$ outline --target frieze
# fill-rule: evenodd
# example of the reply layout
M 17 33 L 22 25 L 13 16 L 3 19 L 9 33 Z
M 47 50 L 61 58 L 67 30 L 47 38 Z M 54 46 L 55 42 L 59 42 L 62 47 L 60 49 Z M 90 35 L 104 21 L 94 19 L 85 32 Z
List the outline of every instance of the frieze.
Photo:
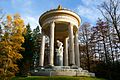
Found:
M 53 17 L 47 18 L 44 22 L 43 20 L 43 25 L 41 26 L 43 26 L 50 23 L 50 22 L 54 21 L 54 22 L 58 21 L 62 21 L 69 22 L 77 26 L 78 26 L 78 22 L 76 18 L 68 16 L 55 16 Z

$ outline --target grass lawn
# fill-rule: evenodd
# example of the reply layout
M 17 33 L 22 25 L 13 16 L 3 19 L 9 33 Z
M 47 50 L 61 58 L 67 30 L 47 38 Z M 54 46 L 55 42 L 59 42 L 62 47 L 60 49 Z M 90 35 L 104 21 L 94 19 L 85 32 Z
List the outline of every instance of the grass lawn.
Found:
M 106 80 L 104 79 L 92 77 L 77 77 L 63 76 L 51 76 L 53 77 L 45 76 L 30 76 L 28 77 L 15 77 L 11 79 L 14 80 Z

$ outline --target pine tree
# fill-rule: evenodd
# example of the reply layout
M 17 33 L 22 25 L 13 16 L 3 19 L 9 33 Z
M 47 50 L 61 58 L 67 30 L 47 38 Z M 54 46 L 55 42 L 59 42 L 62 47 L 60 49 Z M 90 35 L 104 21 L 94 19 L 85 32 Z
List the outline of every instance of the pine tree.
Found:
M 23 59 L 20 59 L 22 60 L 18 62 L 19 67 L 20 69 L 20 73 L 18 74 L 23 75 L 27 75 L 28 71 L 30 71 L 31 67 L 33 64 L 32 64 L 33 50 L 33 42 L 32 35 L 32 31 L 30 27 L 30 24 L 26 25 L 26 31 L 24 35 L 25 42 L 22 44 L 22 47 L 26 48 L 24 49 L 26 50 L 21 53 L 23 57 Z
M 41 44 L 41 36 L 42 36 L 40 32 L 39 26 L 37 26 L 33 31 L 33 46 L 34 46 L 33 50 L 34 54 L 33 52 L 33 57 L 34 67 L 38 66 L 38 61 L 39 63 L 38 59 L 39 61 L 39 56 Z

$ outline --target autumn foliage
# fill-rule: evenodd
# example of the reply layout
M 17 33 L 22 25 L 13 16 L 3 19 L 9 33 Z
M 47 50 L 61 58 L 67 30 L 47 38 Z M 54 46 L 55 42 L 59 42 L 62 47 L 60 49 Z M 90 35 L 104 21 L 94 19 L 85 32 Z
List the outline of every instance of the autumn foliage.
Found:
M 24 50 L 25 49 L 20 46 L 24 43 L 24 39 L 23 34 L 25 30 L 24 26 L 24 22 L 19 15 L 20 14 L 15 14 L 14 17 L 13 17 L 9 15 L 8 14 L 6 23 L 3 28 L 2 38 L 0 42 L 0 78 L 5 80 L 10 78 L 10 77 L 14 76 L 17 71 L 19 70 L 17 64 L 16 65 L 17 60 L 21 59 L 22 58 L 22 54 L 21 56 L 20 51 Z

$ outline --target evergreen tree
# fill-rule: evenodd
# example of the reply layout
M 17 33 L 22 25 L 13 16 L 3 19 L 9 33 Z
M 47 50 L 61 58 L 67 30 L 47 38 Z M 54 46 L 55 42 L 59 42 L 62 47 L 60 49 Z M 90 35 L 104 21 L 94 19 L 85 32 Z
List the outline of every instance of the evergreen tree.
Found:
M 26 50 L 22 52 L 23 59 L 17 64 L 19 64 L 20 72 L 21 75 L 27 75 L 28 71 L 30 71 L 32 64 L 33 48 L 33 42 L 32 35 L 32 31 L 30 27 L 30 25 L 29 23 L 26 27 L 26 31 L 24 35 L 25 41 L 22 45 L 25 49 Z
M 34 46 L 33 50 L 34 54 L 33 52 L 33 57 L 34 67 L 38 66 L 39 61 L 37 60 L 39 60 L 39 56 L 41 44 L 41 35 L 39 26 L 37 26 L 36 29 L 33 30 L 33 46 Z

